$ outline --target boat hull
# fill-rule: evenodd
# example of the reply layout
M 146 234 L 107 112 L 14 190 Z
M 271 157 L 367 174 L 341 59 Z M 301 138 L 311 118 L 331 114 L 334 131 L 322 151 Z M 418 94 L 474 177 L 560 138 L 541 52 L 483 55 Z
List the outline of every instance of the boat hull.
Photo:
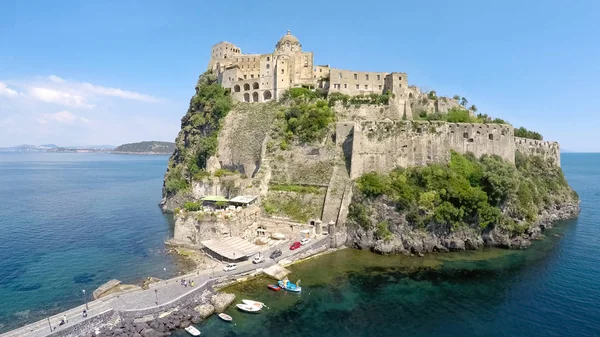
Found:
M 226 314 L 222 313 L 221 313 L 217 315 L 219 316 L 218 317 L 227 322 L 231 322 L 232 321 L 232 317 Z
M 185 329 L 190 335 L 195 336 L 200 336 L 201 334 L 201 332 L 199 330 L 192 326 L 188 326 L 190 327 L 186 327 Z
M 278 281 L 278 286 L 287 291 L 294 292 L 301 292 L 301 287 L 297 286 L 294 284 L 288 283 L 288 285 L 284 284 L 284 282 L 282 281 Z
M 236 306 L 239 310 L 250 313 L 256 313 L 260 312 L 261 308 L 256 306 L 252 306 L 245 304 L 237 304 Z
M 268 287 L 271 290 L 276 291 L 280 291 L 281 289 L 281 287 L 277 285 L 273 284 L 269 284 Z
M 244 299 L 243 298 L 242 302 L 247 305 L 254 306 L 261 308 L 266 307 L 266 305 L 264 303 L 256 301 Z

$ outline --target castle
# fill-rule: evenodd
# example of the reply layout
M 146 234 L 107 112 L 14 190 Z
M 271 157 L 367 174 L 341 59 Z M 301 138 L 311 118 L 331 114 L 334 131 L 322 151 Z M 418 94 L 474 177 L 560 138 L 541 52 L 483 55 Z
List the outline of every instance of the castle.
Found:
M 240 48 L 229 42 L 220 42 L 213 46 L 208 68 L 217 74 L 219 83 L 224 87 L 230 89 L 234 100 L 242 102 L 267 102 L 271 100 L 281 98 L 283 93 L 291 88 L 303 87 L 311 89 L 321 88 L 329 93 L 337 92 L 354 96 L 358 95 L 381 94 L 387 91 L 393 93 L 390 105 L 395 106 L 398 113 L 410 115 L 410 108 L 406 107 L 408 98 L 413 98 L 422 93 L 415 87 L 409 87 L 407 73 L 395 72 L 361 72 L 332 68 L 328 65 L 314 65 L 313 52 L 306 52 L 302 50 L 302 46 L 297 38 L 288 31 L 277 43 L 273 53 L 265 54 L 243 54 Z

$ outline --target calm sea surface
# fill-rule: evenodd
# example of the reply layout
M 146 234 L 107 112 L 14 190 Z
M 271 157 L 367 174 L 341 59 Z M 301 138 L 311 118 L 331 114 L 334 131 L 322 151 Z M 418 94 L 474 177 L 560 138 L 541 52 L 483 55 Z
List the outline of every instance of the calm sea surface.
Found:
M 34 321 L 65 309 L 82 303 L 84 288 L 89 296 L 101 284 L 113 278 L 126 282 L 134 282 L 151 275 L 164 277 L 175 273 L 171 257 L 164 254 L 164 240 L 170 233 L 168 218 L 162 214 L 158 206 L 161 196 L 162 180 L 168 160 L 168 156 L 137 156 L 102 154 L 14 154 L 0 153 L 0 332 L 21 323 Z
M 600 154 L 564 154 L 562 159 L 566 177 L 582 198 L 582 213 L 577 220 L 563 222 L 526 251 L 489 250 L 413 258 L 400 256 L 384 257 L 365 252 L 347 249 L 292 267 L 292 280 L 302 279 L 303 293 L 270 292 L 265 288 L 269 280 L 260 279 L 232 287 L 239 299 L 248 298 L 265 301 L 270 308 L 257 315 L 244 314 L 230 307 L 227 312 L 233 316 L 235 324 L 227 324 L 214 317 L 197 326 L 205 336 L 379 336 L 600 336 Z M 162 253 L 164 239 L 170 232 L 169 223 L 157 207 L 167 157 L 64 154 L 0 155 L 0 298 L 0 322 L 8 326 L 17 321 L 32 320 L 50 312 L 81 303 L 81 289 L 91 290 L 112 277 L 131 282 L 148 275 L 164 276 L 174 273 L 171 260 Z

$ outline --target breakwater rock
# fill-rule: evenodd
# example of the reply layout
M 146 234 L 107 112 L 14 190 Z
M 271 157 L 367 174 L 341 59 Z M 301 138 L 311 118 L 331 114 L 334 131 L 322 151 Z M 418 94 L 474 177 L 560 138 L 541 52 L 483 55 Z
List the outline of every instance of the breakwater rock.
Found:
M 222 312 L 235 301 L 235 295 L 227 293 L 218 293 L 210 296 L 210 303 L 204 303 L 194 307 L 183 307 L 161 315 L 156 318 L 152 317 L 133 320 L 129 318 L 121 320 L 117 323 L 94 332 L 89 333 L 84 336 L 89 337 L 157 337 L 170 336 L 174 330 L 185 328 L 193 324 L 198 324 L 216 312 Z
M 579 201 L 562 203 L 544 211 L 539 215 L 538 220 L 520 235 L 513 235 L 499 227 L 483 230 L 473 226 L 452 231 L 446 226 L 435 224 L 430 224 L 424 228 L 415 228 L 409 224 L 404 215 L 396 211 L 395 207 L 381 203 L 373 205 L 374 211 L 378 218 L 386 220 L 389 225 L 390 236 L 385 239 L 381 238 L 376 229 L 365 229 L 358 225 L 350 223 L 348 227 L 348 234 L 347 245 L 358 249 L 368 249 L 380 254 L 391 254 L 420 255 L 426 253 L 471 250 L 487 247 L 494 247 L 514 249 L 520 249 L 527 248 L 533 240 L 541 238 L 544 230 L 551 228 L 554 222 L 574 218 L 580 213 Z

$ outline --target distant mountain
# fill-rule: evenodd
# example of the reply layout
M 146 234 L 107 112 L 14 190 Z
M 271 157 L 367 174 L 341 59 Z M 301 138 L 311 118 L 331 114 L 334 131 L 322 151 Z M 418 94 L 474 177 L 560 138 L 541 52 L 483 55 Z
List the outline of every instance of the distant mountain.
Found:
M 143 141 L 143 142 L 124 144 L 117 147 L 111 153 L 128 154 L 171 154 L 174 152 L 175 144 L 171 142 L 149 141 Z
M 0 152 L 106 152 L 113 149 L 115 146 L 107 145 L 78 146 L 64 146 L 64 147 L 53 144 L 33 145 L 25 144 L 16 146 L 0 148 Z

